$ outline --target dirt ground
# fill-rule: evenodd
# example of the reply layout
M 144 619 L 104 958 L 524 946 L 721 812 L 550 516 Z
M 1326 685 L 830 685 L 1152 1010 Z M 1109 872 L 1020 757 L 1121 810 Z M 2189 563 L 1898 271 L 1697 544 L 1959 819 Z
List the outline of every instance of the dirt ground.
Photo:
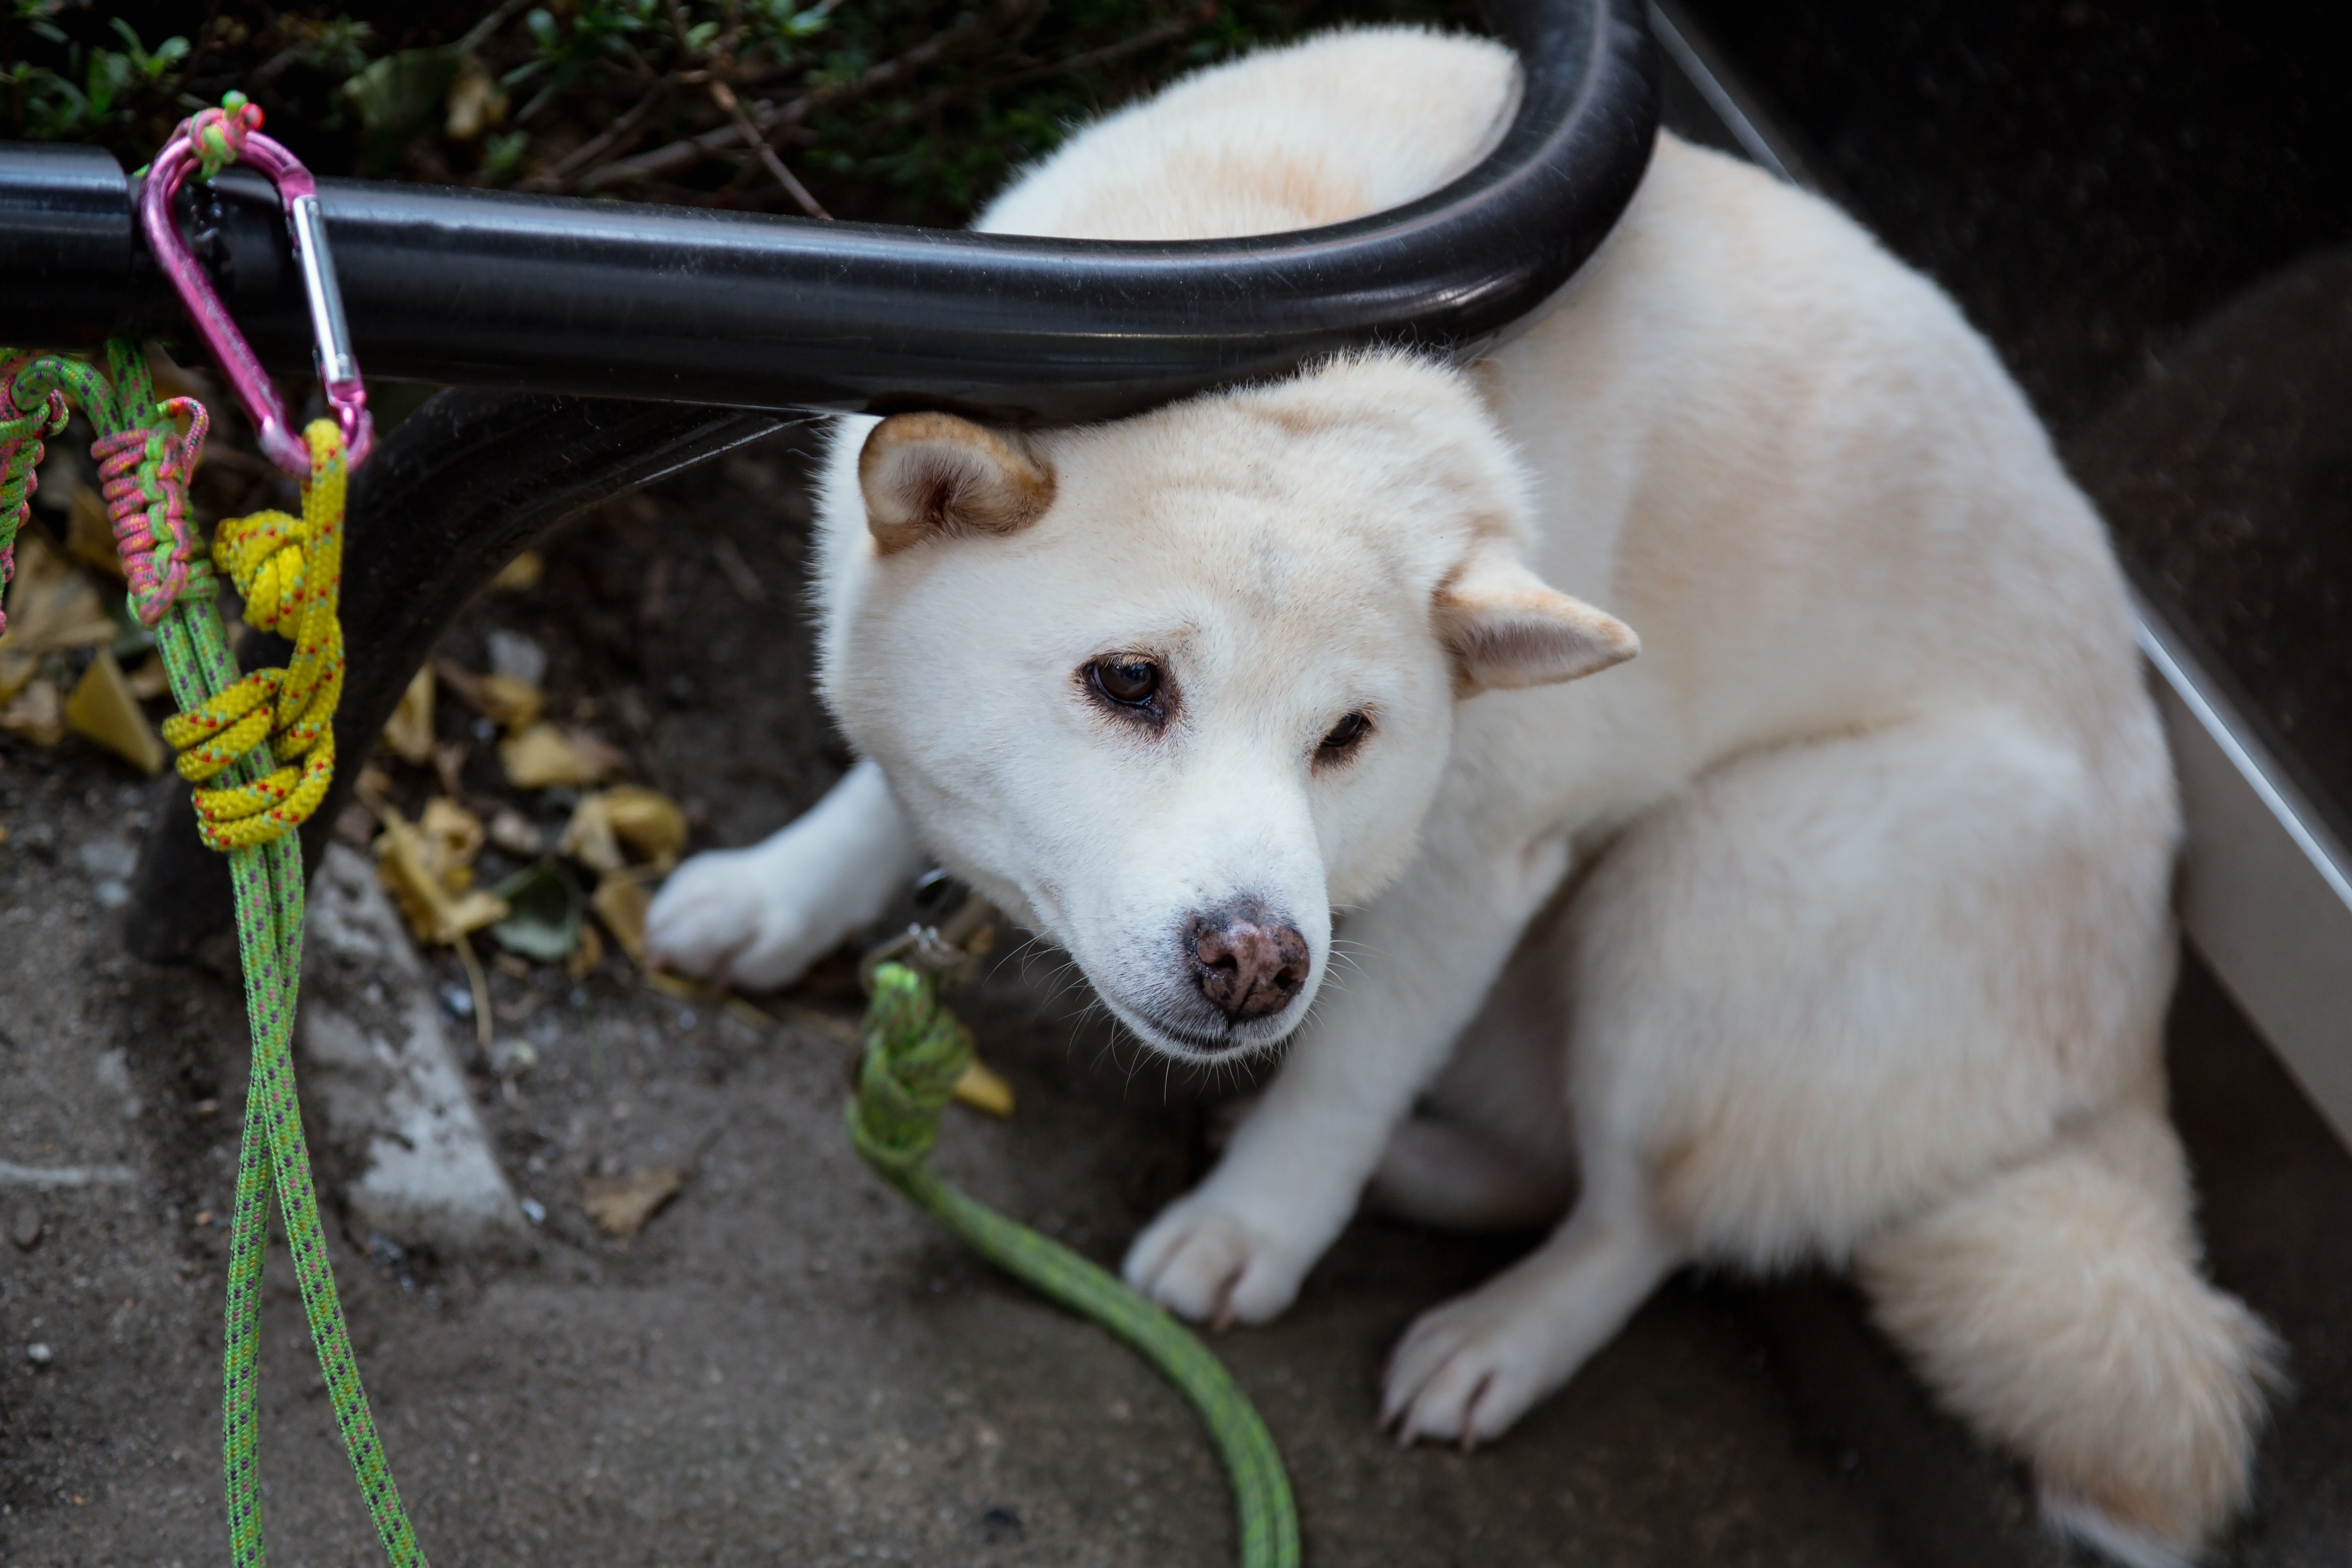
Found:
M 388 1455 L 436 1563 L 1213 1564 L 1232 1560 L 1223 1484 L 1189 1411 L 1123 1349 L 979 1265 L 866 1173 L 841 1133 L 845 1048 L 803 1026 L 770 1031 L 650 990 L 612 958 L 577 986 L 553 968 L 490 974 L 499 1038 L 531 1042 L 541 1064 L 507 1096 L 476 1052 L 475 1098 L 510 1182 L 545 1208 L 534 1258 L 497 1264 L 404 1254 L 338 1228 L 333 1258 Z M 1372 1430 L 1375 1383 L 1387 1346 L 1414 1314 L 1491 1273 L 1528 1239 L 1459 1240 L 1368 1220 L 1350 1230 L 1283 1321 L 1215 1342 L 1286 1449 L 1313 1564 L 2054 1563 L 2019 1470 L 1934 1411 L 1842 1283 L 1678 1278 L 1574 1382 L 1491 1451 L 1399 1450 Z M 222 1552 L 217 1394 L 223 1258 L 246 1044 L 236 983 L 225 967 L 149 968 L 121 954 L 113 911 L 152 785 L 73 739 L 53 753 L 0 741 L 0 1160 L 128 1170 L 127 1182 L 0 1194 L 0 1561 L 26 1564 L 200 1563 Z M 688 803 L 700 844 L 745 843 L 810 803 L 845 761 L 809 694 L 807 636 L 796 614 L 804 505 L 791 433 L 576 523 L 551 544 L 541 586 L 474 605 L 443 652 L 478 669 L 488 629 L 524 630 L 549 649 L 553 705 L 624 745 L 635 775 Z M 2265 1449 L 2261 1502 L 2225 1560 L 2263 1565 L 2332 1562 L 2352 1518 L 2352 1345 L 2341 1324 L 2352 1263 L 2326 1241 L 2352 1200 L 2352 1167 L 2205 977 L 2193 968 L 2175 1014 L 2175 1072 L 2220 1275 L 2282 1328 L 2303 1387 Z M 1009 1122 L 952 1111 L 939 1159 L 954 1179 L 1102 1262 L 1203 1168 L 1219 1096 L 1120 1047 L 1033 954 L 1005 964 L 959 1005 L 1020 1102 Z M 341 1455 L 280 1247 L 267 1304 L 262 1455 L 276 1562 L 363 1565 L 375 1549 Z M 663 1164 L 689 1170 L 687 1188 L 633 1243 L 606 1238 L 581 1208 L 583 1182 Z M 461 781 L 478 808 L 511 799 L 461 704 L 444 704 L 442 735 L 475 743 Z M 799 999 L 846 1019 L 854 1010 L 838 969 Z M 395 767 L 395 791 L 414 807 L 432 774 Z M 453 1001 L 464 981 L 446 954 L 433 960 Z

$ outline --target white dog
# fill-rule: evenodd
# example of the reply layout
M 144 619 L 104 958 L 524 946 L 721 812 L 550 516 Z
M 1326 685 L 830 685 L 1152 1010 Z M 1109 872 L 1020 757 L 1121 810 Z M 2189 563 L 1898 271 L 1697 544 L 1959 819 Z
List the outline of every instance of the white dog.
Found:
M 1073 955 L 1108 1008 L 1150 1047 L 1195 1060 L 1292 1046 L 1215 1173 L 1133 1244 L 1128 1278 L 1185 1316 L 1259 1321 L 1282 1311 L 1369 1188 L 1402 1213 L 1462 1226 L 1570 1215 L 1546 1244 L 1481 1290 L 1427 1314 L 1394 1352 L 1381 1409 L 1406 1437 L 1491 1438 L 1568 1378 L 1680 1264 L 1853 1263 L 1884 1325 L 1954 1409 L 2031 1461 L 2051 1521 L 2130 1563 L 2186 1561 L 2242 1503 L 2275 1349 L 2260 1321 L 2201 1279 L 2182 1152 L 2167 1120 L 2158 1034 L 2175 963 L 2167 888 L 2179 824 L 2168 763 L 2103 530 L 2000 364 L 1945 298 L 1829 205 L 1667 137 L 1614 237 L 1536 322 L 1465 373 L 1401 354 L 1366 354 L 1108 425 L 1023 435 L 933 413 L 844 421 L 821 486 L 824 694 L 864 759 L 815 810 L 761 846 L 689 861 L 655 903 L 646 939 L 677 969 L 779 985 L 867 921 L 929 855 Z M 1445 184 L 1491 146 L 1515 98 L 1514 60 L 1496 44 L 1400 29 L 1346 32 L 1202 74 L 1082 133 L 993 205 L 983 228 L 1121 239 L 1214 237 L 1318 226 L 1405 202 Z M 1353 965 L 1327 986 L 1342 914 Z

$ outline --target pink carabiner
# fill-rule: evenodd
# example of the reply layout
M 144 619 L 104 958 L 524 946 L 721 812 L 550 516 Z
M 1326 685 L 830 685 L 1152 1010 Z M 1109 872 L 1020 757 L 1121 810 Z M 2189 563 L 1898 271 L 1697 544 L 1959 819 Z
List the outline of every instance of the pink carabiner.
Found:
M 261 110 L 238 100 L 221 110 L 206 110 L 183 123 L 149 169 L 140 197 L 141 219 L 152 253 L 178 292 L 191 318 L 255 424 L 266 456 L 301 481 L 311 475 L 309 447 L 290 425 L 273 384 L 186 245 L 171 216 L 171 201 L 193 167 L 243 161 L 271 180 L 283 202 L 297 264 L 302 275 L 316 341 L 316 365 L 327 403 L 341 430 L 346 465 L 355 469 L 373 447 L 373 426 L 349 336 L 312 176 L 286 147 L 259 132 Z

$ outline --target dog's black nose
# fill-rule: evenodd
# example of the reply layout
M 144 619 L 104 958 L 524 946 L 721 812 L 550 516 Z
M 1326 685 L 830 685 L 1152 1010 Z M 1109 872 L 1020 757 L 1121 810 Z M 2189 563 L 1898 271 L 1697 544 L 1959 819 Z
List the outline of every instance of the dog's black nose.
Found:
M 1293 924 L 1255 900 L 1244 900 L 1188 918 L 1186 935 L 1196 983 L 1204 997 L 1234 1023 L 1279 1011 L 1297 995 L 1308 973 L 1311 957 L 1306 938 Z

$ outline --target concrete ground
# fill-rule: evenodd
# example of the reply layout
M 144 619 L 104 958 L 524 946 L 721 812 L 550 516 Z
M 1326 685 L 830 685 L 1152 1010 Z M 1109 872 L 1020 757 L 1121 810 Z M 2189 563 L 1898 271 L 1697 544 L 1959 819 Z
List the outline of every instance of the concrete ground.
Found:
M 510 1182 L 547 1209 L 533 1259 L 499 1264 L 402 1254 L 339 1231 L 334 1261 L 394 1468 L 436 1563 L 1219 1564 L 1234 1551 L 1223 1485 L 1189 1411 L 1123 1349 L 974 1262 L 858 1166 L 838 1126 L 847 1052 L 810 1028 L 763 1030 L 648 990 L 612 960 L 578 988 L 551 969 L 491 975 L 501 1036 L 531 1041 L 541 1061 L 509 1100 L 477 1055 L 475 1097 Z M 1489 1451 L 1398 1450 L 1372 1429 L 1374 1384 L 1388 1345 L 1415 1313 L 1478 1281 L 1527 1243 L 1447 1238 L 1368 1219 L 1351 1229 L 1281 1323 L 1215 1341 L 1288 1456 L 1315 1564 L 2055 1563 L 2018 1468 L 1937 1413 L 1842 1282 L 1679 1277 L 1568 1388 Z M 75 741 L 0 755 L 0 1161 L 129 1170 L 129 1182 L 59 1190 L 1 1187 L 0 1560 L 26 1565 L 203 1563 L 222 1550 L 216 1403 L 223 1247 L 246 1045 L 236 985 L 225 966 L 150 970 L 121 955 L 110 912 L 150 786 Z M 474 668 L 490 626 L 522 628 L 549 647 L 557 710 L 597 716 L 645 778 L 685 799 L 707 842 L 743 842 L 805 805 L 842 763 L 806 690 L 806 642 L 775 613 L 797 574 L 797 464 L 789 437 L 584 521 L 559 541 L 536 594 L 478 605 L 445 647 Z M 2196 1156 L 2215 1272 L 2281 1329 L 2300 1385 L 2263 1450 L 2259 1502 L 2221 1559 L 2247 1565 L 2336 1563 L 2352 1521 L 2352 1259 L 2338 1244 L 2352 1164 L 2193 963 L 2174 1010 L 2178 1112 Z M 1058 991 L 1049 959 L 1008 963 L 960 1005 L 1020 1100 L 1010 1122 L 953 1111 L 939 1160 L 955 1180 L 1108 1265 L 1140 1224 L 1204 1168 L 1219 1091 L 1139 1060 Z M 278 1563 L 362 1565 L 374 1549 L 337 1445 L 281 1248 L 267 1308 L 262 1460 Z M 666 1165 L 688 1171 L 685 1192 L 631 1244 L 597 1232 L 580 1205 L 586 1180 Z M 837 968 L 800 998 L 845 1019 L 853 1009 Z M 495 767 L 474 755 L 461 781 L 479 805 L 502 798 Z M 754 604 L 719 556 L 730 546 L 761 590 Z M 419 769 L 395 777 L 404 798 L 432 787 Z M 443 731 L 463 741 L 468 715 L 446 704 Z

